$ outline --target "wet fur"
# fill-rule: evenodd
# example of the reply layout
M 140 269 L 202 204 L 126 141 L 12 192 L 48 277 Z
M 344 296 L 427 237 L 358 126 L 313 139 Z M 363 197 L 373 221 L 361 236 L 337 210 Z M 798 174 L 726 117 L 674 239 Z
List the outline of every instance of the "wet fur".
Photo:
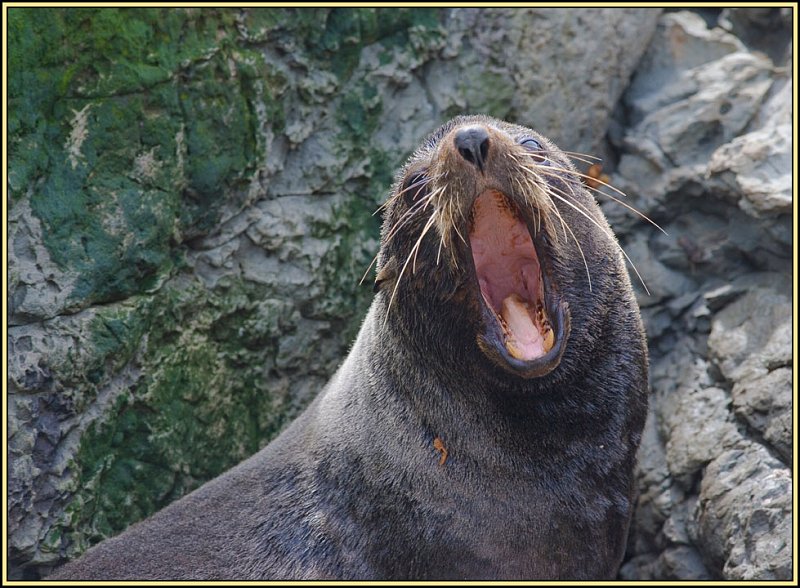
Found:
M 409 266 L 388 315 L 387 309 L 400 269 L 426 220 L 424 214 L 410 222 L 380 251 L 378 292 L 346 361 L 307 410 L 264 450 L 143 522 L 89 550 L 82 558 L 58 570 L 50 579 L 613 579 L 623 556 L 632 507 L 634 462 L 646 411 L 647 359 L 642 326 L 622 258 L 615 243 L 573 208 L 554 202 L 580 240 L 591 272 L 592 294 L 588 292 L 587 274 L 573 240 L 562 240 L 550 265 L 570 312 L 570 340 L 557 368 L 541 378 L 521 379 L 493 365 L 475 344 L 475 303 L 465 291 L 465 275 L 453 241 L 447 245 L 456 259 L 436 261 L 441 236 L 433 230 L 421 241 L 414 272 Z M 564 178 L 564 184 L 600 224 L 607 225 L 592 197 L 577 183 Z M 384 235 L 405 212 L 403 198 L 387 205 Z M 449 454 L 443 466 L 433 440 L 438 436 Z M 498 120 L 458 119 L 454 125 L 478 120 L 508 130 Z M 425 146 L 411 161 L 415 166 L 432 152 Z M 548 142 L 554 157 L 563 158 Z

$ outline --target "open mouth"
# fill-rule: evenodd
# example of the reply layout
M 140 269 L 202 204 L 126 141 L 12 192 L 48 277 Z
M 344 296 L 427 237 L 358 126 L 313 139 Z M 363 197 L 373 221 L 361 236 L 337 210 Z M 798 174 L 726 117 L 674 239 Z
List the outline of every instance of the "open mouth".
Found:
M 513 202 L 503 194 L 493 190 L 486 190 L 475 200 L 471 216 L 470 242 L 476 275 L 483 305 L 484 327 L 480 343 L 485 352 L 516 372 L 528 377 L 547 373 L 557 364 L 561 354 L 553 347 L 561 347 L 563 317 L 548 308 L 546 284 L 539 257 L 528 227 Z

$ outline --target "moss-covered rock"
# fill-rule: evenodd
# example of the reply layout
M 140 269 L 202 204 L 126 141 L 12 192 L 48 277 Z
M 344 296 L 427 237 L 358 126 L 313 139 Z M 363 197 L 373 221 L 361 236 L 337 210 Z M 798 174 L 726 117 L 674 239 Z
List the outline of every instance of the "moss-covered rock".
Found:
M 18 9 L 10 10 L 10 42 L 13 47 L 9 88 L 11 151 L 11 201 L 28 192 L 33 212 L 43 224 L 45 244 L 56 264 L 79 275 L 70 299 L 70 309 L 121 299 L 154 286 L 160 275 L 171 272 L 174 246 L 186 237 L 204 233 L 214 226 L 224 201 L 235 197 L 262 158 L 257 123 L 252 111 L 253 82 L 266 68 L 262 55 L 235 47 L 235 14 L 228 10 L 83 9 L 71 10 Z

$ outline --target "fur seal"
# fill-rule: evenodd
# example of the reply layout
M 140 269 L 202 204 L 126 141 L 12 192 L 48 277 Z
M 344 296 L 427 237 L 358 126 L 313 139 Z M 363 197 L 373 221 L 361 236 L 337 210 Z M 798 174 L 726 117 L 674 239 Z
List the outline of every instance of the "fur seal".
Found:
M 260 579 L 593 580 L 614 578 L 623 557 L 633 500 L 633 469 L 647 408 L 647 351 L 641 320 L 620 250 L 606 220 L 566 155 L 535 131 L 482 116 L 456 118 L 435 131 L 402 167 L 386 205 L 375 287 L 377 293 L 349 355 L 315 400 L 280 436 L 254 456 L 118 536 L 96 546 L 52 575 L 50 580 L 227 580 Z

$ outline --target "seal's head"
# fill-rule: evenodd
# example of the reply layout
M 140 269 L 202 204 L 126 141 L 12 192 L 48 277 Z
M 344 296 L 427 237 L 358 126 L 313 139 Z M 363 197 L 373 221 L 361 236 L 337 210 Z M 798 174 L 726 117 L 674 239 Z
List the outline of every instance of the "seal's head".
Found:
M 568 360 L 579 364 L 581 351 L 593 337 L 602 337 L 600 326 L 604 320 L 594 309 L 614 307 L 604 304 L 620 290 L 618 279 L 629 285 L 610 227 L 567 156 L 543 136 L 530 129 L 481 116 L 456 118 L 435 131 L 418 149 L 398 175 L 392 197 L 387 201 L 376 287 L 385 300 L 386 319 L 405 329 L 408 337 L 433 334 L 439 353 L 489 363 L 507 375 L 527 379 L 545 377 Z

